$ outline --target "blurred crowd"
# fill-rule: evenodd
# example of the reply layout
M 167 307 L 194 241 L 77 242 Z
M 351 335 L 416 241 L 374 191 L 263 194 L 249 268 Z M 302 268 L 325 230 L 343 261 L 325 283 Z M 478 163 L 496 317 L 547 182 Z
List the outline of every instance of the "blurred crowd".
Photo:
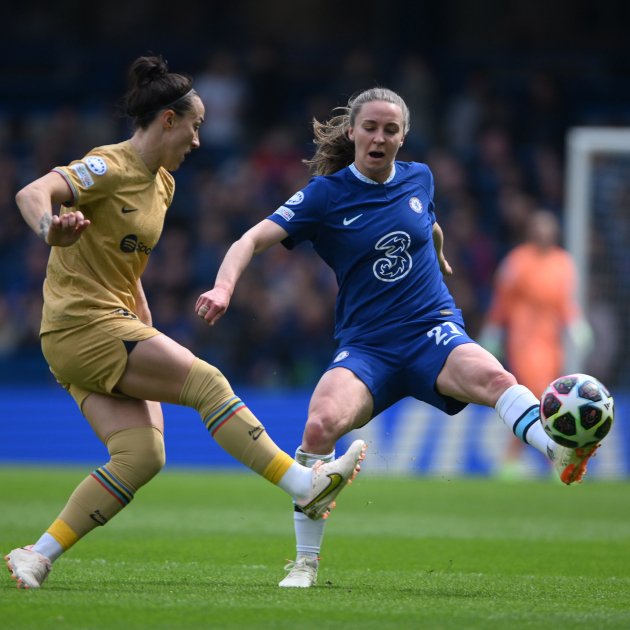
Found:
M 344 105 L 352 93 L 379 83 L 400 92 L 411 109 L 411 130 L 398 159 L 427 162 L 435 175 L 436 214 L 445 234 L 445 251 L 455 273 L 447 282 L 464 313 L 471 336 L 478 334 L 491 297 L 493 273 L 504 254 L 522 240 L 528 215 L 539 206 L 553 211 L 564 221 L 570 209 L 564 207 L 565 135 L 572 125 L 630 125 L 630 106 L 610 112 L 586 107 L 576 95 L 580 87 L 565 80 L 568 76 L 533 63 L 509 74 L 490 64 L 472 65 L 445 80 L 430 59 L 418 53 L 402 53 L 386 63 L 367 48 L 353 47 L 334 63 L 334 71 L 303 74 L 300 83 L 286 74 L 284 57 L 272 46 L 253 45 L 247 50 L 225 47 L 212 50 L 194 72 L 196 89 L 206 105 L 206 121 L 201 130 L 201 149 L 191 154 L 175 176 L 177 189 L 162 238 L 152 254 L 143 282 L 157 327 L 221 368 L 232 382 L 245 386 L 282 387 L 311 387 L 334 353 L 332 334 L 336 284 L 333 274 L 304 246 L 289 254 L 278 247 L 256 258 L 238 286 L 229 311 L 215 327 L 207 328 L 193 312 L 197 295 L 211 287 L 219 264 L 228 246 L 249 227 L 272 212 L 309 180 L 302 160 L 312 153 L 311 119 L 325 119 L 334 107 Z M 25 376 L 29 363 L 42 366 L 37 333 L 41 310 L 41 288 L 49 249 L 26 227 L 14 203 L 14 195 L 22 185 L 53 167 L 83 156 L 92 146 L 124 140 L 130 134 L 126 122 L 112 115 L 111 107 L 65 103 L 5 113 L 0 120 L 0 370 L 10 376 L 19 358 Z M 613 374 L 616 359 L 613 353 L 601 370 Z M 172 63 L 174 71 L 188 71 Z

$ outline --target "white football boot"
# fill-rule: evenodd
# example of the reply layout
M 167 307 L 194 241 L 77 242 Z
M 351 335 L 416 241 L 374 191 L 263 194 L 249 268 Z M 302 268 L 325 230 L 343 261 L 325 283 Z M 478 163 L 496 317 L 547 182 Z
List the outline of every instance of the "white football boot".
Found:
M 559 475 L 561 481 L 567 485 L 569 485 L 575 482 L 581 483 L 586 473 L 588 461 L 595 453 L 600 444 L 596 444 L 587 447 L 579 448 L 570 448 L 559 445 L 555 446 L 555 450 L 549 452 L 550 457 L 555 468 Z
M 308 588 L 316 585 L 319 560 L 318 558 L 302 557 L 285 565 L 284 569 L 290 573 L 279 583 L 279 587 L 300 588 Z
M 362 440 L 355 440 L 343 456 L 326 463 L 318 461 L 312 466 L 312 483 L 310 496 L 300 501 L 296 500 L 295 503 L 303 513 L 313 520 L 317 520 L 321 518 L 327 518 L 330 512 L 335 506 L 334 500 L 345 486 L 352 482 L 360 470 L 360 463 L 364 460 L 367 444 Z
M 22 589 L 39 588 L 45 580 L 52 569 L 51 561 L 41 554 L 32 550 L 31 546 L 14 549 L 5 556 L 6 563 L 9 570 L 12 574 L 12 578 L 17 581 L 17 587 Z

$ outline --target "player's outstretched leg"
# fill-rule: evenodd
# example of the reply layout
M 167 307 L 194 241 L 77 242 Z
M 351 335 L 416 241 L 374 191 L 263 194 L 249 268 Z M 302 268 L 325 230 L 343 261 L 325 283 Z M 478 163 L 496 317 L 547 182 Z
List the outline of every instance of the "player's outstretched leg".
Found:
M 48 558 L 39 553 L 32 550 L 30 545 L 26 547 L 14 549 L 5 556 L 7 566 L 17 584 L 18 588 L 26 589 L 33 588 L 39 588 L 45 580 L 52 569 L 52 565 Z
M 516 436 L 548 457 L 558 474 L 562 482 L 568 485 L 577 482 L 581 482 L 586 473 L 588 461 L 594 454 L 599 444 L 575 449 L 563 446 L 552 440 L 544 430 L 540 415 L 540 402 L 528 389 L 521 385 L 514 385 L 506 390 L 500 397 L 495 407 L 500 417 Z
M 367 447 L 367 443 L 362 440 L 355 440 L 343 456 L 328 463 L 318 462 L 312 467 L 312 474 L 311 493 L 305 498 L 294 502 L 309 518 L 316 520 L 322 518 L 327 518 L 330 512 L 335 506 L 335 499 L 342 489 L 354 479 L 360 470 L 360 465 L 364 458 Z
M 550 458 L 562 482 L 569 485 L 575 482 L 581 483 L 586 473 L 588 461 L 595 453 L 600 444 L 596 444 L 591 446 L 580 448 L 570 448 L 559 445 L 555 445 L 553 451 L 549 453 Z

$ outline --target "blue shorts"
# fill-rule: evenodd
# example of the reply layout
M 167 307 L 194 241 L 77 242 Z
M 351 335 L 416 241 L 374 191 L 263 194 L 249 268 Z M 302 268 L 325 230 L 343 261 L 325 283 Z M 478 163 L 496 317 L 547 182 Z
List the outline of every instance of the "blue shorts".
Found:
M 404 397 L 412 397 L 429 404 L 453 416 L 468 405 L 438 393 L 435 386 L 437 378 L 450 352 L 457 346 L 474 342 L 460 325 L 452 322 L 437 322 L 429 329 L 420 329 L 416 326 L 397 327 L 390 330 L 387 343 L 383 343 L 384 331 L 380 331 L 373 337 L 366 335 L 361 339 L 345 345 L 340 345 L 333 360 L 326 370 L 342 366 L 352 371 L 369 388 L 374 400 L 373 417 Z

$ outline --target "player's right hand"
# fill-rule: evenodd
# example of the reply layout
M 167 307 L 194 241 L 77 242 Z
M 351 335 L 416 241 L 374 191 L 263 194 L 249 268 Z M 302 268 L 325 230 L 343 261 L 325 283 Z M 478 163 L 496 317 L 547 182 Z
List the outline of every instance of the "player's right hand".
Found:
M 53 215 L 46 239 L 46 242 L 51 246 L 67 247 L 76 243 L 83 233 L 90 225 L 90 220 L 86 219 L 81 211 L 73 211 L 58 215 Z

